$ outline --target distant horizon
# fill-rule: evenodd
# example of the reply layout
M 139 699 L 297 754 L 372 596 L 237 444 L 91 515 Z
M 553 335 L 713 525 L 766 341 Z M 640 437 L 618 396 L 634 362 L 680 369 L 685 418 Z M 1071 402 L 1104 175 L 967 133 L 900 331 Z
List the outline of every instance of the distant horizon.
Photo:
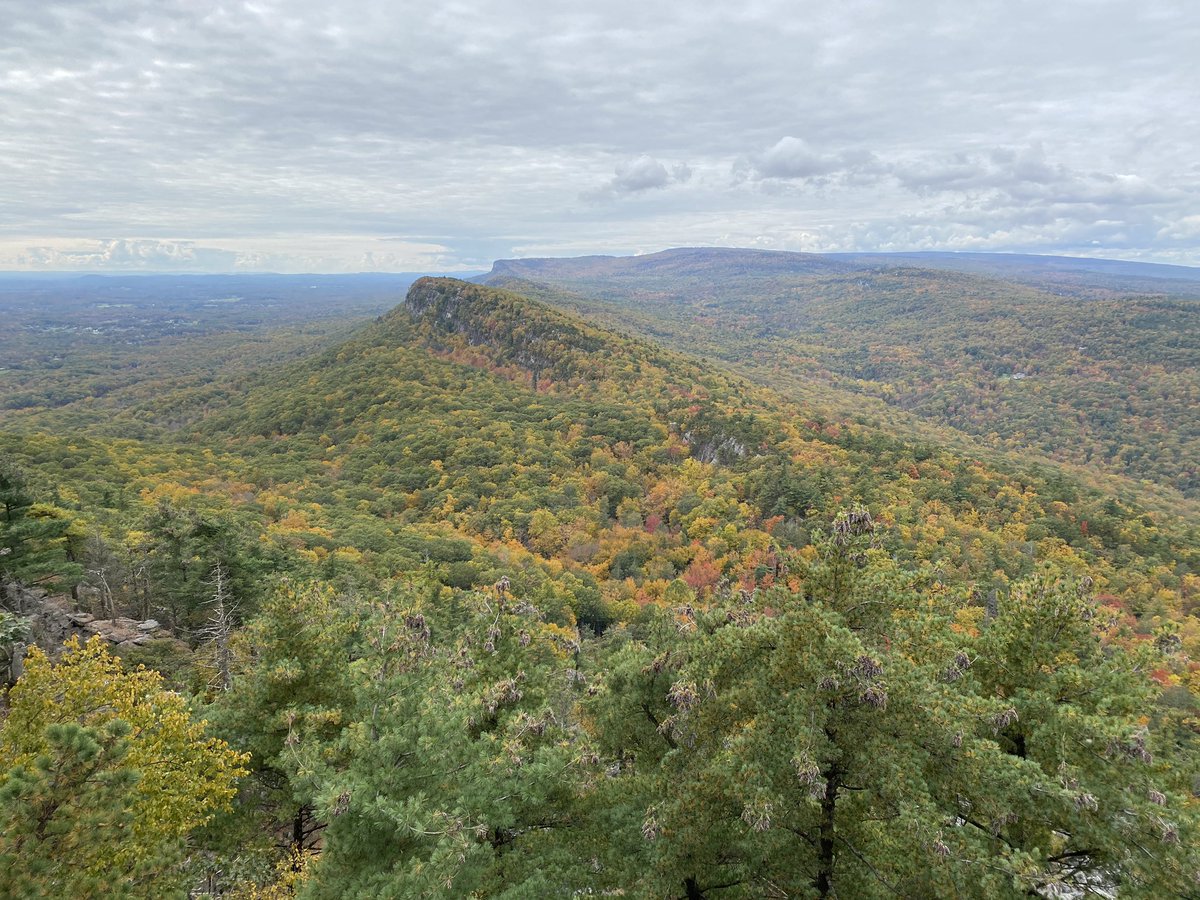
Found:
M 287 277 L 292 278 L 315 277 L 329 278 L 348 277 L 473 277 L 487 274 L 496 262 L 511 260 L 610 258 L 614 259 L 647 257 L 683 250 L 726 251 L 837 257 L 862 257 L 883 256 L 906 257 L 997 257 L 1054 259 L 1084 262 L 1108 263 L 1194 271 L 1200 279 L 1200 264 L 1194 265 L 1122 257 L 998 250 L 933 250 L 923 249 L 868 251 L 802 251 L 755 247 L 680 245 L 646 252 L 620 253 L 586 252 L 558 255 L 540 255 L 497 257 L 485 268 L 334 271 L 273 271 L 236 269 L 207 271 L 176 269 L 12 269 L 0 270 L 0 279 L 58 279 L 92 277 Z

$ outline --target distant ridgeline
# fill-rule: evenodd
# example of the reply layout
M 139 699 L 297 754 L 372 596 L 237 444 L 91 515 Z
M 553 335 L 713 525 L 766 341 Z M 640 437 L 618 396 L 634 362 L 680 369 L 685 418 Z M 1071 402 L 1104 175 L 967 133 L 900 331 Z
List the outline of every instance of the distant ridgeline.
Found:
M 837 416 L 863 415 L 905 427 L 910 419 L 953 429 L 990 448 L 1025 453 L 1149 481 L 1195 499 L 1200 492 L 1200 269 L 1096 260 L 980 254 L 805 254 L 689 248 L 644 256 L 498 261 L 486 281 L 663 341 L 680 350 L 720 360 L 742 374 L 806 402 L 828 404 Z
M 63 614 L 161 625 L 114 651 L 165 675 L 126 674 L 101 646 L 31 658 L 0 737 L 9 770 L 0 769 L 0 895 L 10 871 L 23 893 L 174 890 L 236 897 L 313 896 L 1048 896 L 1088 888 L 1130 896 L 1184 896 L 1200 867 L 1193 777 L 1200 716 L 1200 534 L 1192 510 L 1196 332 L 1192 300 L 1111 297 L 1071 270 L 1072 299 L 994 277 L 838 257 L 689 250 L 633 259 L 505 261 L 490 276 L 513 290 L 442 277 L 416 280 L 403 304 L 344 333 L 325 328 L 303 347 L 294 332 L 254 331 L 268 364 L 220 370 L 199 339 L 181 345 L 179 370 L 158 350 L 150 377 L 106 396 L 29 404 L 0 423 L 0 576 L 47 589 Z M 134 765 L 189 748 L 184 815 L 170 813 Z M 71 861 L 91 822 L 144 822 L 111 832 L 121 867 L 95 854 Z M 1123 473 L 1161 472 L 1171 491 L 1111 490 L 1085 466 Z M 0 651 L 28 638 L 28 616 L 11 607 L 0 621 Z M 109 685 L 139 717 L 132 733 L 121 723 L 97 685 Z M 177 707 L 185 694 L 219 743 L 203 743 Z M 73 728 L 48 718 L 57 683 Z M 169 742 L 154 744 L 156 709 L 170 716 Z M 105 779 L 88 788 L 85 760 L 102 760 Z M 63 784 L 95 807 L 62 804 Z

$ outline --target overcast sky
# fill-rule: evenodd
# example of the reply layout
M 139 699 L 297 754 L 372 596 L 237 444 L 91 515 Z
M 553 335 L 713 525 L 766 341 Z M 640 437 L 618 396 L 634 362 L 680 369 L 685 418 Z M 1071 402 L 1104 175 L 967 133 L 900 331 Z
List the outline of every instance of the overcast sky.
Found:
M 1088 255 L 1200 265 L 1200 4 L 1192 0 L 891 0 L 689 2 L 534 0 L 514 2 L 275 0 L 0 0 L 0 269 L 351 271 L 484 269 L 497 257 L 648 252 L 675 246 L 721 245 L 797 250 L 995 250 Z

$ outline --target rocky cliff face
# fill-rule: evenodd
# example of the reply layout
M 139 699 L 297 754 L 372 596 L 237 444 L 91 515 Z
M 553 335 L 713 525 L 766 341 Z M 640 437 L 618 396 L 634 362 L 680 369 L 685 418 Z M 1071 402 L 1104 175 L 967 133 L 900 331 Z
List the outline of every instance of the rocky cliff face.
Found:
M 404 307 L 433 346 L 462 341 L 476 348 L 487 348 L 497 364 L 515 365 L 529 372 L 534 386 L 545 376 L 557 381 L 570 378 L 577 370 L 579 356 L 603 350 L 603 341 L 575 324 L 562 314 L 533 300 L 503 291 L 448 278 L 424 278 L 414 283 L 407 296 Z
M 4 607 L 29 620 L 29 636 L 13 655 L 9 676 L 12 681 L 19 677 L 25 648 L 31 645 L 39 646 L 53 657 L 61 654 L 64 643 L 75 636 L 82 644 L 98 635 L 114 648 L 126 649 L 142 645 L 154 640 L 170 640 L 185 646 L 154 619 L 140 621 L 125 617 L 102 619 L 89 613 L 76 611 L 71 597 L 66 595 L 50 595 L 44 590 L 9 584 L 4 586 Z
M 495 345 L 494 336 L 485 326 L 485 318 L 481 315 L 485 310 L 485 298 L 479 288 L 468 283 L 446 278 L 424 278 L 415 283 L 406 297 L 404 306 L 414 318 L 425 321 L 438 330 L 463 335 L 471 345 Z

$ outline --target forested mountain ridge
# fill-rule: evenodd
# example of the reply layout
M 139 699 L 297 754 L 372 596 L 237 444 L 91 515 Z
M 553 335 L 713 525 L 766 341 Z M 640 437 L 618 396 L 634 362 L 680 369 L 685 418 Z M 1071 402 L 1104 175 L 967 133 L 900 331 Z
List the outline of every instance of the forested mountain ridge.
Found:
M 1200 271 L 1197 267 L 1096 258 L 1066 257 L 1005 253 L 937 252 L 839 253 L 832 256 L 860 264 L 883 266 L 906 266 L 980 274 L 1002 279 L 1057 293 L 1086 295 L 1173 295 L 1193 299 L 1200 297 Z
M 659 598 L 675 577 L 686 576 L 703 592 L 723 576 L 752 586 L 773 546 L 803 545 L 812 523 L 827 521 L 851 499 L 865 502 L 896 527 L 894 551 L 909 559 L 935 561 L 982 587 L 1030 571 L 1039 555 L 1081 555 L 1075 564 L 1128 591 L 1136 614 L 1172 618 L 1171 604 L 1146 606 L 1157 589 L 1134 578 L 1139 556 L 1196 568 L 1194 526 L 1133 510 L 1054 475 L 999 471 L 962 456 L 852 423 L 813 420 L 777 394 L 675 353 L 586 324 L 519 295 L 444 278 L 416 283 L 406 303 L 340 346 L 267 376 L 264 382 L 232 397 L 183 430 L 190 440 L 221 449 L 271 480 L 275 491 L 294 489 L 316 530 L 359 506 L 371 521 L 448 523 L 484 541 L 512 540 L 596 579 L 609 602 Z M 939 521 L 937 544 L 928 542 L 930 519 Z
M 524 297 L 451 279 L 422 279 L 404 303 L 339 346 L 270 371 L 142 401 L 106 424 L 115 433 L 135 422 L 156 437 L 143 444 L 66 441 L 52 433 L 5 439 L 13 455 L 53 465 L 57 445 L 84 477 L 90 466 L 103 465 L 101 482 L 133 477 L 154 497 L 173 480 L 250 520 L 266 515 L 268 531 L 322 559 L 342 545 L 373 560 L 383 546 L 400 547 L 394 528 L 449 524 L 479 541 L 511 541 L 597 580 L 606 603 L 659 598 L 674 578 L 685 576 L 704 592 L 722 577 L 754 586 L 774 548 L 806 543 L 808 532 L 853 499 L 865 503 L 893 527 L 893 551 L 903 559 L 933 561 L 983 590 L 1032 570 L 1040 556 L 1073 560 L 1128 604 L 1145 630 L 1178 616 L 1195 600 L 1179 576 L 1197 570 L 1195 526 L 1113 501 L 1053 472 L 1008 471 L 870 426 L 815 416 L 777 394 L 677 353 L 597 328 Z M 390 576 L 405 565 L 403 554 L 389 562 L 380 557 L 377 576 Z M 101 485 L 82 482 L 76 488 L 81 497 L 99 498 Z M 79 482 L 71 469 L 58 469 L 64 484 Z M 72 411 L 47 413 L 51 424 Z M 27 435 L 39 420 L 22 420 Z
M 722 360 L 743 374 L 809 402 L 827 388 L 846 414 L 848 393 L 926 421 L 956 429 L 992 448 L 1041 456 L 1149 481 L 1194 498 L 1200 490 L 1200 302 L 1200 280 L 1170 279 L 1171 296 L 1128 295 L 1105 271 L 1071 271 L 1072 292 L 1065 296 L 994 276 L 1005 273 L 1041 278 L 1041 269 L 993 264 L 989 275 L 891 265 L 885 255 L 865 258 L 751 251 L 679 250 L 645 257 L 499 261 L 485 281 L 538 295 L 542 299 L 663 340 L 684 351 Z
M 1007 253 L 936 252 L 843 252 L 821 253 L 706 247 L 702 248 L 679 248 L 634 256 L 602 256 L 504 259 L 494 261 L 492 271 L 474 280 L 511 277 L 535 280 L 540 273 L 551 280 L 557 276 L 603 278 L 640 277 L 652 272 L 687 277 L 702 269 L 719 278 L 733 273 L 751 277 L 767 274 L 807 274 L 902 268 L 975 274 L 1054 291 L 1087 295 L 1146 295 L 1169 294 L 1192 299 L 1200 298 L 1200 267 L 1145 263 L 1098 258 L 1064 257 Z
M 75 588 L 80 609 L 153 615 L 191 645 L 188 653 L 144 643 L 121 654 L 161 669 L 230 747 L 209 750 L 223 793 L 243 766 L 238 797 L 201 832 L 191 819 L 163 832 L 156 881 L 238 898 L 298 886 L 302 896 L 537 896 L 595 891 L 654 897 L 1025 895 L 1102 882 L 1139 897 L 1184 890 L 1196 868 L 1193 837 L 1200 541 L 1194 524 L 1111 499 L 1054 470 L 1002 467 L 851 419 L 829 417 L 710 363 L 601 327 L 516 293 L 450 279 L 421 279 L 401 305 L 319 353 L 123 404 L 87 436 L 74 424 L 97 421 L 86 401 L 12 418 L 0 438 L 6 473 L 3 572 Z M 39 853 L 69 868 L 64 849 L 3 828 L 34 800 L 51 808 L 53 789 L 24 770 L 0 798 L 0 852 Z M 85 715 L 80 732 L 20 743 L 27 770 L 39 752 L 70 763 L 95 744 L 119 774 L 125 738 Z M 36 659 L 26 693 L 14 695 L 23 731 L 35 734 L 54 678 L 82 681 L 110 664 L 94 649 L 59 671 Z M 116 876 L 89 859 L 87 879 Z M 0 735 L 0 747 L 17 746 L 16 724 Z M 135 896 L 146 884 L 117 873 Z M 141 440 L 111 437 L 136 426 Z

